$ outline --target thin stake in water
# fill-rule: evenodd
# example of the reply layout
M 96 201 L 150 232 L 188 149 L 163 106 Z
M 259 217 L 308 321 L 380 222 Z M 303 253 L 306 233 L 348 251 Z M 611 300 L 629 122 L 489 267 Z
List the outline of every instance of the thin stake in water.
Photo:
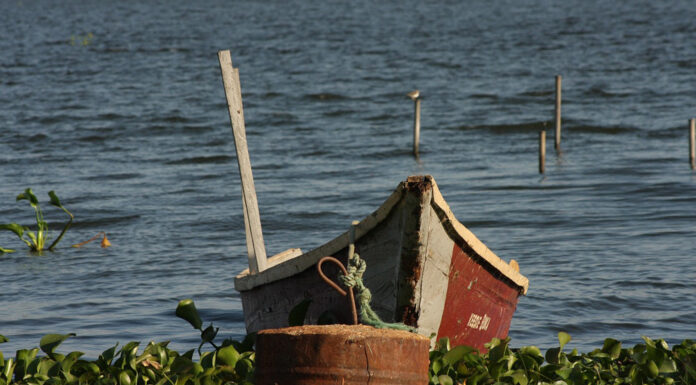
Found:
M 560 74 L 555 77 L 555 148 L 558 152 L 560 148 L 561 138 L 561 98 L 562 78 Z
M 539 136 L 539 173 L 544 175 L 545 171 L 545 166 L 546 144 L 546 132 L 545 130 L 541 130 Z
M 420 126 L 420 94 L 419 90 L 415 90 L 408 93 L 407 96 L 414 101 L 414 119 L 413 142 L 413 153 L 415 157 L 419 157 L 419 148 Z
M 689 158 L 691 169 L 696 169 L 696 119 L 692 118 L 689 122 L 690 127 L 689 132 Z

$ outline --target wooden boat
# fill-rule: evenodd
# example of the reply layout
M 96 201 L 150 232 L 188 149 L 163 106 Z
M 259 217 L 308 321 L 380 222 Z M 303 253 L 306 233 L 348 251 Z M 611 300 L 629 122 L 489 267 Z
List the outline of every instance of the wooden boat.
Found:
M 493 253 L 454 217 L 431 176 L 414 176 L 401 183 L 380 208 L 355 226 L 355 249 L 368 266 L 362 280 L 372 293 L 371 307 L 386 322 L 405 322 L 426 336 L 449 337 L 454 344 L 465 344 L 480 348 L 494 337 L 502 338 L 506 336 L 520 295 L 527 293 L 528 279 L 519 273 L 516 262 L 508 264 Z M 336 323 L 352 323 L 352 311 L 347 299 L 329 287 L 318 274 L 316 266 L 321 258 L 331 255 L 346 264 L 350 240 L 348 232 L 307 253 L 291 249 L 267 259 L 262 233 L 245 131 L 239 71 L 232 66 L 230 52 L 226 50 L 218 54 L 241 177 L 243 210 L 250 268 L 235 277 L 235 287 L 241 294 L 247 332 L 287 326 L 289 313 L 297 305 L 307 299 L 311 300 L 306 320 L 309 324 L 329 319 Z M 338 267 L 329 264 L 324 272 L 329 276 L 337 277 Z
M 426 336 L 449 337 L 453 344 L 466 344 L 480 349 L 494 337 L 506 337 L 520 295 L 527 293 L 528 279 L 519 273 L 516 262 L 506 263 L 493 253 L 472 233 L 455 218 L 431 176 L 412 176 L 400 184 L 387 200 L 373 213 L 358 223 L 355 229 L 355 250 L 368 265 L 363 280 L 372 293 L 372 307 L 385 322 L 401 322 L 416 327 L 419 333 Z M 235 287 L 241 294 L 247 332 L 287 326 L 289 311 L 305 299 L 311 299 L 306 323 L 315 323 L 330 313 L 335 323 L 351 323 L 351 312 L 347 298 L 330 288 L 318 275 L 316 265 L 323 256 L 333 256 L 346 264 L 350 233 L 346 232 L 320 247 L 306 253 L 293 249 L 269 258 L 265 270 L 251 275 L 248 268 L 235 278 Z M 339 271 L 326 264 L 322 267 L 328 276 L 336 276 Z

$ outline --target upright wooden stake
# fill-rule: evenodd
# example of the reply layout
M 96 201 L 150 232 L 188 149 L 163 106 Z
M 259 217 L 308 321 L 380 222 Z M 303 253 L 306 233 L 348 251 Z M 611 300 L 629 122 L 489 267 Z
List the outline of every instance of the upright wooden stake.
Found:
M 555 77 L 555 148 L 557 151 L 560 149 L 561 137 L 561 98 L 562 78 L 560 74 Z
M 415 100 L 414 112 L 415 116 L 414 123 L 414 127 L 413 152 L 415 156 L 419 156 L 419 147 L 420 125 L 420 98 Z
M 690 121 L 689 145 L 689 150 L 690 154 L 689 156 L 690 164 L 692 169 L 696 169 L 696 142 L 695 144 L 696 138 L 696 119 L 692 118 Z
M 254 183 L 246 139 L 242 100 L 238 69 L 233 67 L 229 50 L 218 51 L 218 55 L 233 134 L 242 186 L 242 196 L 245 227 L 250 273 L 254 274 L 262 271 L 266 268 L 267 260 L 261 227 L 260 218 Z
M 539 173 L 544 175 L 545 171 L 545 166 L 546 144 L 546 133 L 545 129 L 540 131 L 539 140 Z
M 415 90 L 407 94 L 414 102 L 414 120 L 413 143 L 413 152 L 414 156 L 419 157 L 419 147 L 420 125 L 420 95 L 418 90 Z

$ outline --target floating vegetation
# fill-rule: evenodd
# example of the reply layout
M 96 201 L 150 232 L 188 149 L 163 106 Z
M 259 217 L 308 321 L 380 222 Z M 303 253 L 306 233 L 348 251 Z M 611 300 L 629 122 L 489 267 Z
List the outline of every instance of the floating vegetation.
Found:
M 111 244 L 107 237 L 105 232 L 102 231 L 98 233 L 93 237 L 85 241 L 75 244 L 71 246 L 75 248 L 79 248 L 81 247 L 88 243 L 92 242 L 100 237 L 102 237 L 100 244 L 102 248 L 110 247 L 112 245 Z
M 90 44 L 91 44 L 92 40 L 93 40 L 94 36 L 90 31 L 88 34 L 84 35 L 71 35 L 70 44 L 73 46 L 81 45 L 82 46 L 86 46 Z
M 46 356 L 37 356 L 39 348 L 17 350 L 15 358 L 3 359 L 0 352 L 0 384 L 102 384 L 106 385 L 169 384 L 251 384 L 250 377 L 253 373 L 253 351 L 239 351 L 231 344 L 216 351 L 203 353 L 197 362 L 193 360 L 193 349 L 181 354 L 167 347 L 169 342 L 149 342 L 141 352 L 139 342 L 129 342 L 117 351 L 118 344 L 106 350 L 95 360 L 82 360 L 83 353 L 78 351 L 71 352 L 65 355 L 55 352 L 56 348 L 66 339 L 74 335 L 48 334 L 40 340 L 40 349 Z
M 664 340 L 653 340 L 643 336 L 644 342 L 625 349 L 620 342 L 611 338 L 606 339 L 602 348 L 582 355 L 575 350 L 567 353 L 562 350 L 572 337 L 562 331 L 558 336 L 560 346 L 548 349 L 544 355 L 538 347 L 509 348 L 509 339 L 494 339 L 487 345 L 488 353 L 482 353 L 468 346 L 451 347 L 448 338 L 440 339 L 430 353 L 429 385 L 482 384 L 509 385 L 651 384 L 684 385 L 696 383 L 696 341 L 686 340 L 670 349 Z M 253 384 L 255 365 L 255 334 L 248 335 L 241 341 L 226 339 L 219 345 L 213 342 L 219 330 L 211 325 L 204 329 L 193 300 L 187 299 L 179 302 L 175 314 L 188 322 L 201 333 L 201 343 L 198 348 L 198 360 L 194 360 L 194 348 L 181 354 L 167 347 L 170 342 L 148 343 L 140 353 L 140 342 L 129 342 L 117 351 L 118 344 L 106 350 L 95 360 L 79 359 L 84 353 L 77 351 L 65 355 L 56 352 L 58 345 L 75 334 L 49 334 L 40 339 L 39 348 L 18 350 L 13 358 L 4 359 L 0 351 L 0 385 L 18 384 L 128 384 L 189 385 Z M 215 350 L 201 353 L 201 347 L 208 342 Z M 9 340 L 0 335 L 0 344 Z M 46 356 L 37 356 L 40 349 Z
M 45 244 L 49 241 L 48 230 L 48 225 L 44 218 L 38 199 L 31 189 L 32 188 L 28 188 L 16 197 L 16 201 L 27 200 L 35 211 L 37 231 L 31 231 L 29 227 L 14 223 L 0 224 L 0 230 L 6 230 L 14 233 L 28 246 L 30 250 L 39 253 L 45 250 Z M 72 223 L 74 217 L 61 203 L 54 191 L 48 193 L 50 200 L 50 204 L 63 210 L 70 218 L 59 235 L 48 248 L 51 252 L 60 241 Z M 15 250 L 0 247 L 0 254 L 5 253 L 14 252 Z
M 436 385 L 463 384 L 471 385 L 484 384 L 503 384 L 526 385 L 537 384 L 568 385 L 601 384 L 696 384 L 696 341 L 686 340 L 671 349 L 664 340 L 653 340 L 643 336 L 644 343 L 638 344 L 630 348 L 623 348 L 621 342 L 611 338 L 606 339 L 602 348 L 588 353 L 579 354 L 575 349 L 569 353 L 563 352 L 563 348 L 572 338 L 565 332 L 558 333 L 559 347 L 548 349 L 544 355 L 537 346 L 530 346 L 514 349 L 509 347 L 510 339 L 494 339 L 487 345 L 488 353 L 480 354 L 475 349 L 465 346 L 450 347 L 448 338 L 438 341 L 434 350 L 430 352 L 430 384 Z

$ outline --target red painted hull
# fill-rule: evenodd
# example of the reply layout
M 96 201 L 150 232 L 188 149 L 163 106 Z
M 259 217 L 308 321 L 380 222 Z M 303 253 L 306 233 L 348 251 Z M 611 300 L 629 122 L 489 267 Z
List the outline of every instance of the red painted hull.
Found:
M 446 300 L 438 333 L 438 339 L 448 337 L 452 346 L 464 344 L 483 350 L 485 344 L 495 337 L 501 339 L 507 336 L 511 321 L 514 314 L 520 293 L 517 288 L 491 274 L 467 252 L 463 251 L 461 247 L 455 244 L 450 267 L 449 278 Z

